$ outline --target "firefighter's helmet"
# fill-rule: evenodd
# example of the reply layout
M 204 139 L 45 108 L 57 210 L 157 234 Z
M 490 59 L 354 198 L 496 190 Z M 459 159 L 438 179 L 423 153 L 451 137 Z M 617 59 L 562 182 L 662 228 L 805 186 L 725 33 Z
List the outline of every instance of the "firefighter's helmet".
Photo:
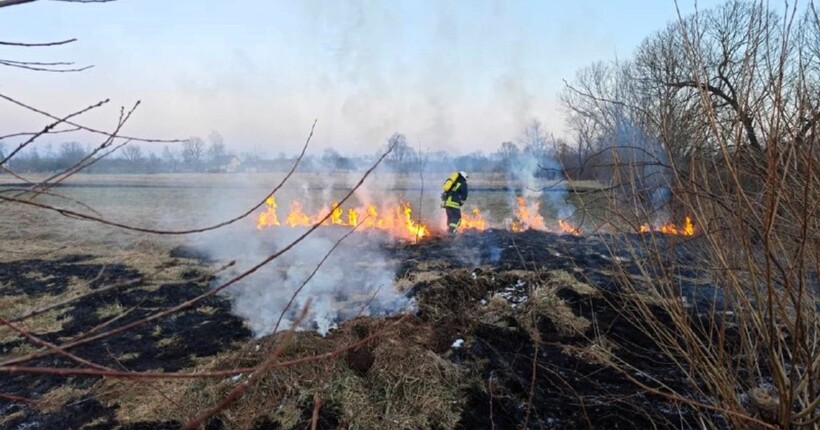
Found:
M 458 171 L 459 175 L 460 175 L 466 179 L 468 178 L 468 176 L 466 172 L 464 171 Z

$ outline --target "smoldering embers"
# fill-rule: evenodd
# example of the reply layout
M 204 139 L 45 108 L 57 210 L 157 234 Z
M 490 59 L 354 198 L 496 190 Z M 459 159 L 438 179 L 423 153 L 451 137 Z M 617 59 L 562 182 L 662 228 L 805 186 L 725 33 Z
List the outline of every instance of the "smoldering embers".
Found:
M 396 265 L 387 258 L 379 241 L 385 239 L 376 234 L 356 232 L 344 239 L 316 270 L 322 260 L 347 231 L 347 229 L 319 229 L 291 249 L 234 287 L 227 289 L 227 294 L 231 297 L 233 312 L 244 319 L 256 337 L 273 333 L 281 314 L 280 330 L 290 328 L 296 323 L 307 305 L 307 314 L 297 329 L 312 329 L 324 335 L 340 322 L 362 315 L 369 316 L 389 315 L 414 309 L 415 303 L 396 290 L 394 283 Z M 300 228 L 274 231 L 252 232 L 245 237 L 231 236 L 244 243 L 242 254 L 246 264 L 240 264 L 240 271 L 281 249 L 303 232 Z M 237 244 L 223 242 L 220 251 L 227 252 Z M 288 307 L 290 300 L 301 286 L 300 291 Z

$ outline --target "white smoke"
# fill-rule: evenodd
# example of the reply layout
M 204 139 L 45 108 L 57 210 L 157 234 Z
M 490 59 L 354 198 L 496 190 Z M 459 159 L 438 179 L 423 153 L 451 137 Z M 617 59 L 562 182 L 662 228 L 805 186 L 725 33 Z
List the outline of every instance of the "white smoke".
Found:
M 385 245 L 394 239 L 378 232 L 356 231 L 349 235 L 352 227 L 336 226 L 328 227 L 322 226 L 286 252 L 257 271 L 223 291 L 232 300 L 232 312 L 242 318 L 257 337 L 273 333 L 281 316 L 278 330 L 293 328 L 315 330 L 324 336 L 339 323 L 360 315 L 367 316 L 389 315 L 414 309 L 414 303 L 395 288 L 396 264 L 385 249 Z M 276 227 L 257 231 L 254 214 L 249 217 L 218 231 L 205 234 L 195 239 L 194 247 L 208 252 L 209 256 L 219 262 L 235 260 L 237 264 L 227 273 L 221 274 L 214 284 L 218 285 L 242 273 L 289 245 L 305 232 L 307 228 Z M 279 217 L 282 222 L 289 205 L 288 192 L 301 196 L 299 200 L 327 199 L 307 206 L 328 205 L 344 186 L 338 181 L 324 181 L 312 179 L 310 184 L 295 184 L 281 191 Z M 228 209 L 215 205 L 213 212 L 218 212 L 224 220 L 225 214 L 242 212 L 239 208 Z M 370 195 L 366 189 L 360 188 L 355 195 L 360 202 L 367 202 Z M 308 302 L 307 315 L 298 328 L 294 326 Z M 356 206 L 352 201 L 342 206 Z
M 631 183 L 625 197 L 630 201 L 643 201 L 643 210 L 647 212 L 654 224 L 667 222 L 671 216 L 667 208 L 671 195 L 671 185 L 673 174 L 670 168 L 669 157 L 660 140 L 650 135 L 647 131 L 625 119 L 619 119 L 615 127 L 613 143 L 613 151 L 617 151 L 620 162 L 626 164 L 635 166 L 628 173 Z M 637 195 L 633 195 L 630 189 L 634 186 Z
M 414 309 L 414 303 L 398 291 L 394 285 L 396 266 L 385 254 L 382 244 L 387 239 L 382 235 L 365 232 L 356 232 L 345 239 L 331 252 L 335 244 L 348 232 L 348 228 L 319 228 L 291 249 L 236 285 L 225 290 L 232 301 L 232 312 L 243 318 L 256 337 L 272 334 L 280 318 L 279 330 L 291 328 L 297 321 L 306 305 L 307 315 L 298 328 L 315 330 L 324 336 L 340 322 L 362 315 L 367 316 L 387 315 Z M 241 261 L 233 272 L 222 276 L 220 281 L 226 280 L 288 245 L 306 230 L 285 227 L 261 231 L 249 227 L 241 234 L 232 233 L 229 238 L 222 236 L 211 247 L 211 254 L 220 261 L 242 256 Z
M 573 215 L 574 207 L 567 202 L 568 188 L 560 162 L 556 159 L 552 145 L 553 138 L 545 133 L 539 121 L 533 120 L 531 124 L 527 127 L 520 142 L 521 149 L 506 161 L 507 182 L 510 187 L 509 204 L 513 207 L 517 206 L 516 200 L 518 196 L 524 197 L 530 213 L 538 213 L 542 209 L 547 212 L 546 224 L 568 219 Z M 540 207 L 546 202 L 545 208 Z

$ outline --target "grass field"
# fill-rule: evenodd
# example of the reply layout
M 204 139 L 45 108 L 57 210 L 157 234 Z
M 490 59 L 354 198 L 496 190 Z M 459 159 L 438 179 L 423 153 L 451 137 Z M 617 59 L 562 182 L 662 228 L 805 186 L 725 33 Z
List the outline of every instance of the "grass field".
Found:
M 192 255 L 175 255 L 173 251 L 224 234 L 255 232 L 256 212 L 219 232 L 179 236 L 142 233 L 63 216 L 57 212 L 5 201 L 0 206 L 0 318 L 15 318 L 33 309 L 67 300 L 113 282 L 143 277 L 139 287 L 94 297 L 26 320 L 20 327 L 59 343 L 80 335 L 82 330 L 166 308 L 206 290 L 217 263 L 207 264 Z M 327 408 L 328 413 L 341 414 L 350 422 L 362 422 L 354 411 L 366 406 L 373 417 L 391 413 L 406 428 L 430 427 L 439 419 L 452 429 L 466 404 L 458 400 L 468 385 L 481 382 L 448 361 L 445 354 L 457 333 L 452 326 L 414 320 L 406 333 L 392 332 L 368 354 L 376 354 L 375 370 L 363 381 L 344 360 L 332 364 L 329 398 L 336 406 Z M 143 228 L 184 229 L 203 227 L 238 216 L 257 203 L 281 180 L 282 174 L 205 174 L 197 175 L 79 175 L 35 201 Z M 248 340 L 249 333 L 232 313 L 229 299 L 216 298 L 187 312 L 150 324 L 101 349 L 80 350 L 83 356 L 130 370 L 216 370 L 264 359 Z M 104 408 L 115 408 L 117 422 L 154 422 L 169 419 L 184 421 L 216 402 L 232 384 L 230 378 L 211 383 L 198 381 L 161 381 L 150 384 L 106 379 L 78 386 L 73 379 L 49 379 L 42 405 L 35 409 L 20 409 L 0 419 L 0 427 L 47 421 L 48 413 L 71 414 L 75 405 L 88 405 L 88 394 Z M 272 374 L 262 385 L 272 397 L 251 396 L 237 410 L 256 410 L 261 406 L 280 409 L 273 416 L 281 423 L 303 423 L 304 395 L 321 387 L 325 364 Z M 430 226 L 441 221 L 442 211 L 437 204 L 441 178 L 425 180 L 423 195 L 421 180 L 381 173 L 373 176 L 345 207 L 404 199 L 417 208 L 420 195 L 422 220 Z M 291 199 L 300 199 L 309 213 L 342 198 L 360 178 L 355 174 L 334 176 L 296 175 L 277 194 L 282 214 Z M 470 179 L 471 192 L 466 209 L 478 206 L 493 225 L 501 225 L 512 213 L 516 189 L 499 176 L 475 176 Z M 312 334 L 302 334 L 285 356 L 292 357 L 333 348 L 356 340 L 358 327 L 381 327 L 385 322 L 375 318 L 346 326 L 327 341 Z M 40 350 L 7 328 L 0 328 L 0 362 Z M 425 263 L 424 268 L 442 266 L 429 278 L 442 283 L 452 254 L 431 242 L 433 254 L 398 257 L 398 264 L 419 264 L 420 258 L 443 259 L 443 263 Z M 253 429 L 256 411 L 244 417 L 230 413 L 221 419 Z M 424 271 L 414 270 L 395 282 L 412 286 L 424 280 Z M 7 186 L 18 181 L 0 175 L 0 188 L 8 196 L 23 188 Z M 430 380 L 418 386 L 414 373 L 427 373 Z M 553 210 L 544 198 L 541 214 L 548 218 Z M 255 257 L 239 253 L 233 257 L 246 264 Z M 458 319 L 456 308 L 436 310 Z M 414 390 L 395 395 L 396 383 Z M 534 242 L 533 253 L 551 252 Z M 460 282 L 469 282 L 471 274 L 459 272 Z M 475 303 L 487 292 L 482 290 L 468 302 Z M 271 349 L 276 341 L 268 338 L 262 345 Z M 286 388 L 303 383 L 306 389 Z M 438 299 L 430 299 L 431 305 L 438 306 Z M 437 294 L 450 291 L 442 286 Z
M 263 199 L 282 180 L 284 173 L 264 174 L 186 174 L 138 175 L 77 175 L 53 192 L 69 199 L 53 196 L 40 196 L 39 201 L 85 213 L 90 210 L 75 203 L 79 201 L 91 207 L 107 219 L 148 228 L 177 229 L 196 228 L 237 216 Z M 440 178 L 425 178 L 424 184 L 418 177 L 375 172 L 343 207 L 354 207 L 368 202 L 409 201 L 414 209 L 414 214 L 431 226 L 441 222 L 443 211 L 439 208 Z M 332 175 L 295 174 L 276 195 L 280 214 L 286 212 L 291 200 L 299 200 L 307 212 L 312 213 L 342 198 L 361 177 L 357 172 Z M 514 211 L 514 197 L 525 189 L 523 184 L 510 184 L 502 175 L 476 174 L 470 177 L 471 193 L 465 208 L 478 207 L 492 225 L 501 225 Z M 54 234 L 75 234 L 77 229 L 85 239 L 90 239 L 84 222 L 71 222 L 69 226 L 52 213 L 43 216 L 31 211 L 20 213 L 29 228 L 54 226 Z M 544 181 L 536 185 L 547 190 L 541 197 L 541 213 L 547 220 L 555 218 L 555 208 L 550 205 L 550 197 L 578 202 L 578 198 L 565 191 L 567 184 Z M 0 213 L 6 221 L 16 220 L 4 227 L 14 231 L 17 218 L 11 204 L 0 204 Z M 594 183 L 580 183 L 572 186 L 586 190 L 599 187 Z M 0 185 L 20 182 L 9 176 L 0 176 Z
M 240 310 L 236 296 L 220 294 L 112 338 L 71 349 L 80 356 L 126 372 L 217 372 L 257 365 L 290 341 L 281 357 L 292 359 L 330 353 L 389 327 L 380 337 L 325 361 L 269 370 L 248 394 L 215 418 L 229 428 L 305 428 L 316 409 L 321 428 L 476 428 L 491 422 L 504 429 L 525 421 L 523 405 L 534 405 L 532 413 L 553 427 L 581 428 L 617 420 L 626 427 L 688 427 L 704 416 L 667 399 L 649 396 L 615 369 L 612 360 L 628 364 L 689 396 L 691 388 L 674 355 L 667 355 L 639 323 L 659 311 L 658 324 L 668 324 L 656 289 L 668 284 L 670 303 L 707 305 L 713 277 L 698 258 L 698 239 L 659 235 L 557 235 L 534 231 L 515 233 L 495 230 L 482 233 L 469 232 L 453 241 L 435 237 L 417 244 L 370 242 L 370 236 L 359 236 L 336 252 L 350 257 L 326 270 L 343 274 L 310 298 L 332 300 L 333 304 L 365 302 L 354 285 L 353 274 L 366 278 L 389 273 L 384 286 L 403 298 L 414 297 L 416 307 L 405 321 L 390 317 L 345 317 L 325 338 L 307 330 L 296 335 L 257 333 L 252 314 Z M 176 235 L 136 232 L 14 202 L 2 202 L 0 208 L 0 315 L 8 321 L 35 309 L 79 297 L 75 302 L 23 320 L 18 327 L 59 345 L 82 337 L 90 330 L 104 330 L 183 304 L 218 285 L 212 276 L 223 262 L 238 261 L 226 274 L 235 275 L 283 246 L 298 230 L 256 230 L 257 211 L 216 232 Z M 115 428 L 122 423 L 141 428 L 177 427 L 223 399 L 247 374 L 213 379 L 132 381 L 124 378 L 12 374 L 0 378 L 0 428 L 25 426 L 58 427 L 64 421 Z M 260 202 L 282 178 L 281 174 L 184 174 L 180 175 L 77 175 L 68 183 L 34 200 L 136 227 L 179 230 L 205 227 L 234 218 Z M 438 205 L 440 177 L 422 182 L 417 178 L 378 173 L 342 208 L 409 200 L 425 224 L 434 228 L 444 215 Z M 277 193 L 280 219 L 294 198 L 310 213 L 342 198 L 360 178 L 357 174 L 325 176 L 299 174 Z M 473 175 L 467 209 L 478 206 L 492 226 L 501 226 L 513 213 L 515 196 L 525 188 L 498 176 Z M 288 295 L 322 247 L 298 249 L 228 291 L 251 286 Z M 575 207 L 575 221 L 585 215 L 610 213 L 598 183 L 574 184 L 584 192 L 557 193 L 555 184 L 543 181 L 540 212 L 548 224 L 562 201 Z M 7 327 L 0 327 L 0 364 L 46 350 Z M 250 309 L 266 318 L 278 304 L 252 294 Z M 23 190 L 12 178 L 0 175 L 0 192 L 12 196 Z M 615 285 L 635 284 L 631 294 L 601 296 Z M 94 294 L 99 287 L 137 279 L 135 286 Z M 668 283 L 657 283 L 649 271 L 670 266 Z M 621 310 L 639 304 L 649 312 L 624 319 Z M 3 399 L 6 394 L 34 398 L 34 407 Z M 62 367 L 73 363 L 33 360 L 28 363 Z M 650 352 L 655 360 L 628 353 L 633 349 Z M 328 229 L 323 245 L 340 230 Z M 466 346 L 460 350 L 452 346 L 459 338 Z M 573 402 L 581 398 L 594 409 Z

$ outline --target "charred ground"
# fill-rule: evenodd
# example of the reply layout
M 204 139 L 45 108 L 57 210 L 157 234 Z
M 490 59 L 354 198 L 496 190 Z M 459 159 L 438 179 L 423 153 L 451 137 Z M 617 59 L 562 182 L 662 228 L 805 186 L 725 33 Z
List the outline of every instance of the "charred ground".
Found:
M 363 346 L 346 352 L 333 361 L 273 370 L 233 408 L 214 417 L 208 428 L 299 428 L 310 421 L 316 393 L 323 399 L 319 422 L 321 428 L 512 428 L 527 424 L 527 428 L 648 427 L 688 427 L 696 425 L 692 411 L 664 397 L 654 395 L 635 383 L 662 390 L 664 386 L 687 393 L 688 383 L 680 369 L 624 311 L 635 299 L 619 292 L 618 276 L 641 277 L 642 270 L 672 271 L 679 277 L 680 294 L 688 298 L 694 316 L 722 303 L 700 269 L 696 241 L 648 235 L 559 235 L 530 231 L 517 234 L 494 230 L 463 235 L 455 240 L 432 239 L 416 244 L 385 245 L 385 251 L 401 265 L 396 284 L 417 301 L 417 311 L 408 317 L 360 318 L 344 322 L 326 337 L 300 331 L 286 351 L 285 359 L 327 352 L 378 332 L 383 333 Z M 0 399 L 0 427 L 9 428 L 129 428 L 173 428 L 226 393 L 242 377 L 213 381 L 181 381 L 162 385 L 174 402 L 158 401 L 156 391 L 120 386 L 103 379 L 17 374 L 0 379 L 0 393 L 31 399 L 47 399 L 48 406 Z M 282 336 L 253 339 L 240 320 L 231 314 L 228 300 L 213 296 L 195 308 L 117 336 L 74 348 L 73 353 L 112 368 L 139 371 L 217 370 L 255 365 L 271 352 Z M 41 331 L 32 330 L 45 341 L 61 343 L 102 325 L 111 328 L 132 322 L 158 309 L 171 307 L 204 292 L 209 284 L 206 256 L 196 249 L 174 249 L 167 264 L 190 264 L 181 281 L 156 285 L 136 284 L 84 298 L 56 311 Z M 0 264 L 0 298 L 24 297 L 45 303 L 80 281 L 90 289 L 142 276 L 129 266 L 97 264 L 92 256 L 79 255 L 55 260 L 36 259 Z M 6 335 L 0 343 L 4 361 L 27 351 L 24 340 Z M 69 360 L 49 356 L 26 363 L 32 366 L 74 366 Z M 643 251 L 647 241 L 667 251 L 663 260 L 651 259 Z M 634 371 L 626 373 L 611 366 L 611 356 L 600 351 L 610 352 Z M 153 403 L 150 412 L 139 414 L 134 409 Z M 661 321 L 663 310 L 655 308 Z

